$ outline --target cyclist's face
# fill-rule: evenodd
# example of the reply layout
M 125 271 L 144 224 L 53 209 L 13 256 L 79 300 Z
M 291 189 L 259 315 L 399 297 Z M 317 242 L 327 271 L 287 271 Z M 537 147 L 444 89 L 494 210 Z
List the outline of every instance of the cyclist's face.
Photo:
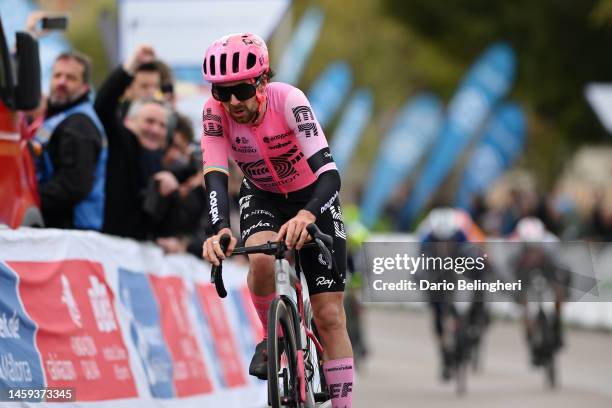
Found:
M 237 98 L 236 95 L 232 94 L 228 102 L 220 102 L 234 120 L 239 123 L 251 123 L 256 117 L 259 105 L 256 95 L 248 99 L 242 101 Z M 244 80 L 240 81 L 235 81 L 215 85 L 221 87 L 229 87 L 244 83 L 247 84 L 253 84 L 253 80 Z M 257 87 L 257 90 L 262 94 L 264 87 L 263 80 Z

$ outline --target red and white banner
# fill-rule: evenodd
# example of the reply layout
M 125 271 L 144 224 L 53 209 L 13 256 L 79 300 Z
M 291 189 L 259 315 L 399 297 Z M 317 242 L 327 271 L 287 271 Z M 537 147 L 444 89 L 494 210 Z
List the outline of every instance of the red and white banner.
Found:
M 267 401 L 266 384 L 247 375 L 248 363 L 262 332 L 245 285 L 246 267 L 225 261 L 224 276 L 229 295 L 221 300 L 209 282 L 210 272 L 208 265 L 189 255 L 164 256 L 157 247 L 91 232 L 29 229 L 16 230 L 0 230 L 0 388 L 4 390 L 22 388 L 69 388 L 74 390 L 75 401 L 61 404 L 68 406 L 99 406 L 126 407 L 143 402 L 145 406 L 218 407 L 264 407 Z M 41 406 L 39 402 L 23 402 L 24 406 Z

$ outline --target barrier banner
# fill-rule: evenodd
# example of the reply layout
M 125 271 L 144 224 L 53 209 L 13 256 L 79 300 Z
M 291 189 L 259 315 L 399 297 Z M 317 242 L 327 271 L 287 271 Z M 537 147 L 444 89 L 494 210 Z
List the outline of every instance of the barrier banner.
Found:
M 248 364 L 261 331 L 261 324 L 249 316 L 256 316 L 245 281 L 245 268 L 226 260 L 224 279 L 231 296 L 221 300 L 209 280 L 210 267 L 189 254 L 164 256 L 159 248 L 125 239 L 111 237 L 90 231 L 70 231 L 25 228 L 18 230 L 0 229 L 0 406 L 17 390 L 71 390 L 71 399 L 52 400 L 67 406 L 93 406 L 132 407 L 137 400 L 144 405 L 194 407 L 264 407 L 267 400 L 266 382 L 248 376 Z M 50 403 L 49 394 L 18 400 L 25 406 Z
M 78 399 L 82 401 L 135 397 L 137 393 L 128 360 L 128 353 L 119 329 L 117 318 L 113 308 L 114 298 L 106 283 L 101 264 L 83 260 L 65 260 L 50 262 L 7 262 L 7 266 L 18 274 L 19 280 L 19 296 L 28 314 L 37 325 L 36 342 L 45 373 L 47 387 L 64 387 L 78 389 Z
M 505 43 L 497 43 L 488 48 L 469 70 L 449 104 L 447 115 L 437 142 L 429 155 L 428 159 L 414 188 L 400 213 L 400 228 L 405 229 L 413 222 L 452 169 L 457 159 L 470 142 L 478 133 L 492 109 L 509 91 L 514 79 L 516 60 L 513 49 Z
M 362 223 L 370 229 L 379 217 L 387 201 L 392 195 L 397 187 L 409 176 L 437 136 L 442 120 L 442 104 L 436 96 L 428 93 L 424 93 L 411 98 L 403 107 L 397 115 L 389 132 L 383 141 L 378 153 L 363 199 L 361 210 Z

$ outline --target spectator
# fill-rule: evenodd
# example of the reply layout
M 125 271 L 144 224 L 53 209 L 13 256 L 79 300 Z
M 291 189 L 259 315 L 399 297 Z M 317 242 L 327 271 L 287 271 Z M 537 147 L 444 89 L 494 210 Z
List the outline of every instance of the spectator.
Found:
M 107 195 L 105 217 L 104 232 L 115 235 L 142 240 L 151 237 L 153 226 L 143 207 L 143 200 L 147 185 L 152 176 L 161 170 L 161 158 L 165 140 L 169 110 L 163 102 L 150 99 L 139 100 L 132 103 L 124 123 L 116 115 L 120 97 L 133 81 L 137 67 L 154 60 L 154 50 L 149 46 L 140 46 L 125 64 L 115 69 L 105 81 L 98 93 L 95 103 L 95 108 L 103 123 L 108 135 L 109 149 L 106 190 Z M 160 188 L 166 191 L 172 191 L 178 188 L 178 183 L 171 173 L 164 171 L 164 176 L 160 178 Z
M 161 89 L 161 70 L 157 61 L 148 61 L 140 64 L 133 69 L 133 77 L 132 81 L 123 94 L 123 100 L 119 105 L 119 117 L 125 118 L 133 101 L 144 99 L 149 99 L 158 97 Z
M 36 132 L 35 140 L 42 148 L 36 164 L 43 219 L 47 227 L 62 228 L 76 228 L 101 230 L 103 223 L 105 196 L 104 189 L 107 151 L 104 145 L 104 129 L 89 100 L 91 64 L 89 58 L 77 52 L 67 52 L 59 55 L 53 64 L 49 96 L 43 122 Z
M 203 176 L 199 162 L 194 153 L 193 144 L 193 132 L 190 122 L 186 117 L 179 115 L 172 142 L 165 152 L 162 161 L 165 170 L 154 177 L 155 184 L 152 189 L 151 196 L 147 196 L 145 208 L 156 222 L 157 235 L 162 237 L 177 236 L 194 233 L 198 226 L 198 221 L 204 212 L 205 204 L 203 186 Z M 165 172 L 171 173 L 180 184 L 174 191 L 164 191 L 156 185 L 161 183 L 160 178 L 166 177 Z M 153 205 L 147 205 L 150 201 Z
M 162 95 L 163 99 L 171 105 L 173 110 L 176 110 L 176 96 L 174 90 L 174 76 L 171 69 L 167 64 L 160 60 L 158 60 L 157 63 L 159 69 L 160 75 L 161 84 L 160 88 Z

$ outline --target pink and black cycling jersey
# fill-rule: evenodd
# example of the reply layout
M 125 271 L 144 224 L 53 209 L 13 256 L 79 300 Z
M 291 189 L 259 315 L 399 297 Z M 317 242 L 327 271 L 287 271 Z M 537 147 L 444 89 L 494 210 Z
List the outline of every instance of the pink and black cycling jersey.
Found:
M 204 108 L 202 144 L 204 174 L 214 171 L 228 172 L 228 159 L 232 158 L 241 169 L 247 179 L 258 188 L 268 192 L 286 194 L 306 188 L 315 182 L 321 173 L 337 169 L 330 152 L 323 130 L 316 119 L 309 103 L 302 91 L 288 84 L 275 82 L 267 85 L 265 89 L 267 105 L 263 120 L 258 124 L 241 124 L 234 121 L 219 102 L 210 97 Z

